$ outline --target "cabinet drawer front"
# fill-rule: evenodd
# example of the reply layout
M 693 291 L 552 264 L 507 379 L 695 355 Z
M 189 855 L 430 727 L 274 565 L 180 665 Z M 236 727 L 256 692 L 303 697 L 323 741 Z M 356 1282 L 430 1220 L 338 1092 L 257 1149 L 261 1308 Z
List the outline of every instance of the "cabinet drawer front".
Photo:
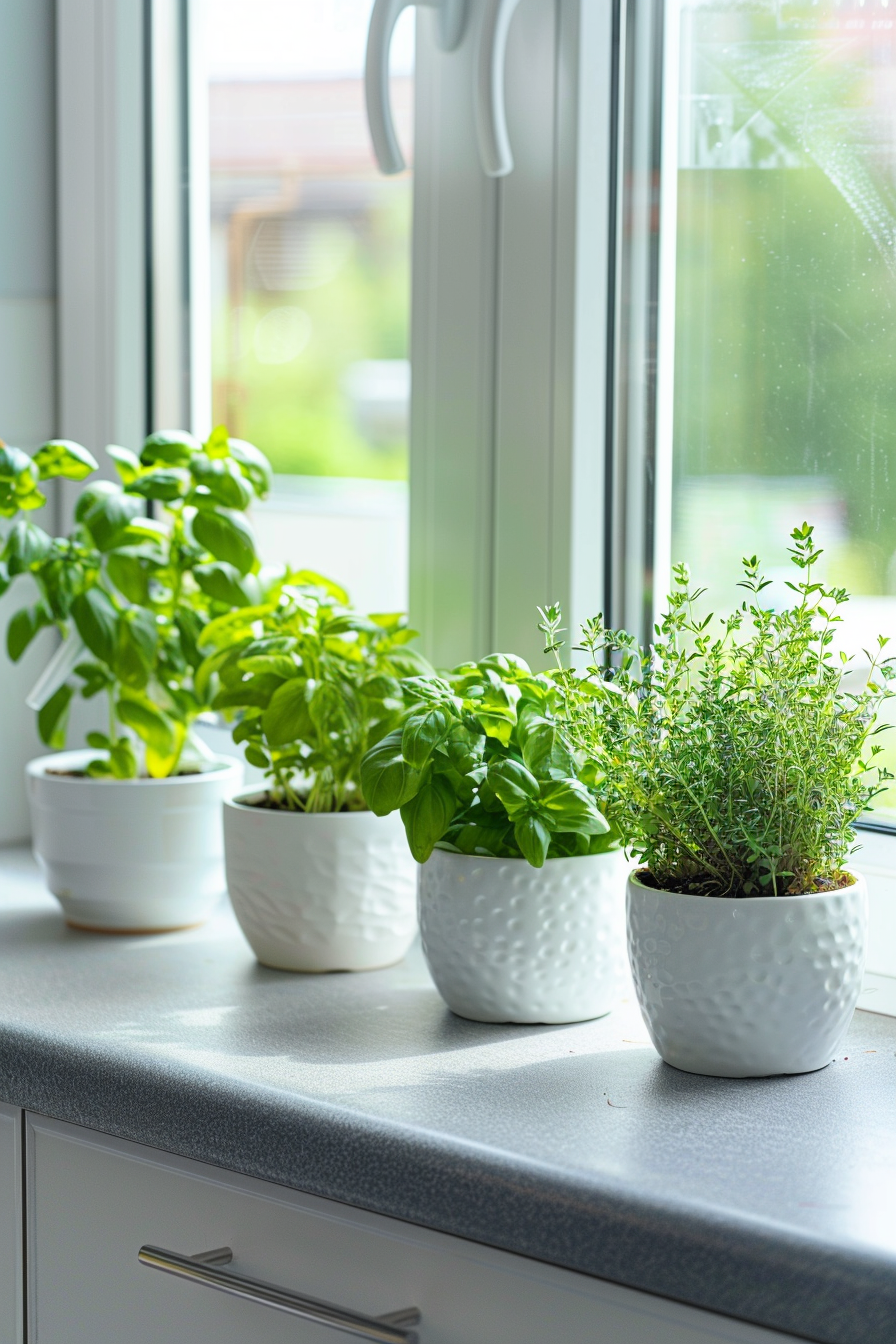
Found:
M 338 1344 L 349 1335 L 139 1264 L 138 1253 L 146 1243 L 188 1256 L 226 1246 L 234 1250 L 229 1270 L 372 1318 L 416 1306 L 421 1311 L 420 1344 L 542 1344 L 549 1339 L 581 1344 L 771 1344 L 784 1336 L 414 1226 L 156 1152 L 53 1121 L 30 1117 L 28 1147 L 30 1306 L 29 1344 L 234 1344 Z
M 22 1236 L 21 1173 L 19 1153 L 21 1126 L 21 1112 L 0 1103 L 0 1344 L 22 1344 L 22 1267 L 21 1248 Z

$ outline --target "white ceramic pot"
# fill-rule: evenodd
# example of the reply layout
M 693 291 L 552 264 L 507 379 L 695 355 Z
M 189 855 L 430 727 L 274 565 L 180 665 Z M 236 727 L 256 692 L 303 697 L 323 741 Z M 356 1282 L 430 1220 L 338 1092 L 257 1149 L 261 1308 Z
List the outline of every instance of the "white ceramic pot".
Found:
M 33 849 L 51 891 L 61 903 L 67 923 L 75 927 L 115 933 L 160 932 L 200 924 L 225 892 L 221 803 L 242 783 L 242 764 L 225 756 L 204 773 L 161 779 L 113 780 L 71 776 L 97 757 L 97 751 L 83 749 L 35 759 L 26 766 L 26 780 L 32 823 Z
M 652 1041 L 665 1062 L 688 1072 L 723 1077 L 757 1077 L 815 1071 L 831 1062 L 849 1024 L 862 986 L 867 923 L 867 893 L 864 878 L 857 874 L 851 886 L 831 892 L 795 896 L 731 899 L 665 892 L 647 887 L 631 874 L 627 894 L 628 951 L 638 999 Z
M 399 814 L 378 818 L 372 812 L 310 813 L 278 811 L 246 805 L 257 793 L 243 795 L 224 804 L 224 824 L 227 882 L 236 917 L 259 962 L 270 967 L 298 972 L 363 971 L 391 965 L 403 958 L 416 934 L 415 890 L 417 866 L 409 852 Z
M 550 859 L 538 870 L 522 859 L 483 858 L 436 850 L 420 871 L 419 912 L 423 949 L 437 989 L 452 1011 L 465 1018 L 486 1022 L 561 1023 L 588 1020 L 609 1013 L 619 992 L 624 966 L 624 900 L 626 860 L 620 851 L 598 856 Z

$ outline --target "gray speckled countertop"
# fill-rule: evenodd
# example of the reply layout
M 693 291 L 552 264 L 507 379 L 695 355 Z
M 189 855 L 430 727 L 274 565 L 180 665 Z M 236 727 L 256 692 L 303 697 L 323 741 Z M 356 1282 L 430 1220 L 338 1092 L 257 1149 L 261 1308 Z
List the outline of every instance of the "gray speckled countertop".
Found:
M 572 1027 L 495 1027 L 452 1017 L 433 988 L 418 951 L 392 970 L 358 975 L 295 976 L 259 968 L 226 911 L 202 930 L 150 938 L 110 938 L 68 931 L 24 850 L 0 851 L 0 1100 L 146 1144 L 831 1344 L 893 1344 L 896 1339 L 896 1019 L 858 1013 L 842 1058 L 820 1073 L 796 1078 L 739 1081 L 703 1079 L 678 1072 L 659 1062 L 632 1002 L 598 1022 Z

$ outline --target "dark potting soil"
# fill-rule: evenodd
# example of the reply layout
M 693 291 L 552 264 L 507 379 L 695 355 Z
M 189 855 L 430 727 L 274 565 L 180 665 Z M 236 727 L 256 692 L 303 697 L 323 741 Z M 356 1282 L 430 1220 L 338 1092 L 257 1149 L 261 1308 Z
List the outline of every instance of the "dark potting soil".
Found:
M 678 894 L 691 894 L 720 899 L 717 884 L 711 879 L 702 882 L 698 879 L 660 883 L 647 868 L 636 871 L 636 875 L 641 885 L 655 890 L 672 892 Z M 804 891 L 796 892 L 785 890 L 783 896 L 815 894 L 837 890 L 851 886 L 855 880 L 853 876 L 845 872 L 841 872 L 830 878 L 817 878 L 809 888 Z M 752 899 L 746 893 L 734 893 L 722 899 Z M 760 895 L 772 895 L 772 891 L 764 891 Z
M 303 810 L 290 807 L 287 802 L 274 797 L 269 793 L 264 793 L 249 799 L 240 799 L 240 805 L 259 809 L 286 812 L 294 812 L 304 814 Z M 345 813 L 366 810 L 365 809 L 350 808 L 344 804 L 337 813 Z M 325 815 L 333 815 L 336 813 L 329 813 Z

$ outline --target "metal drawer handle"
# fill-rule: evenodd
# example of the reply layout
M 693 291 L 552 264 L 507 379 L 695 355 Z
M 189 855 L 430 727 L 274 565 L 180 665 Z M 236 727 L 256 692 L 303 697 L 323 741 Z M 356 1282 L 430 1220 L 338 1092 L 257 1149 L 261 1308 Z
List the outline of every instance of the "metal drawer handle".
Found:
M 232 1261 L 233 1251 L 227 1247 L 190 1256 L 147 1244 L 139 1250 L 138 1259 L 141 1264 L 224 1292 L 246 1300 L 256 1302 L 315 1323 L 325 1325 L 362 1339 L 391 1344 L 418 1344 L 418 1335 L 414 1327 L 420 1322 L 420 1311 L 414 1307 L 378 1317 L 371 1317 L 221 1268 Z

